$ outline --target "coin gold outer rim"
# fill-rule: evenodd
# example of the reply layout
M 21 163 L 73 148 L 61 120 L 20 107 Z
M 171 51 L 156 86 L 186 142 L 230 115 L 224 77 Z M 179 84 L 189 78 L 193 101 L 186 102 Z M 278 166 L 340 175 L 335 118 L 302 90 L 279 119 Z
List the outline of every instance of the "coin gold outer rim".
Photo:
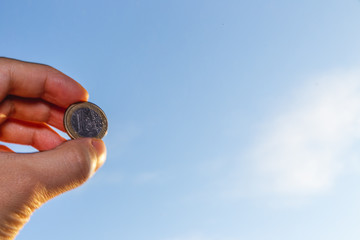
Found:
M 101 130 L 97 136 L 95 138 L 101 139 L 107 134 L 108 124 L 107 118 L 104 112 L 100 107 L 93 103 L 89 102 L 78 102 L 80 103 L 75 103 L 69 106 L 66 110 L 64 116 L 64 125 L 65 129 L 69 135 L 72 139 L 80 138 L 84 137 L 78 134 L 73 128 L 71 122 L 71 117 L 72 115 L 77 109 L 82 108 L 89 108 L 99 114 L 103 122 L 103 126 Z

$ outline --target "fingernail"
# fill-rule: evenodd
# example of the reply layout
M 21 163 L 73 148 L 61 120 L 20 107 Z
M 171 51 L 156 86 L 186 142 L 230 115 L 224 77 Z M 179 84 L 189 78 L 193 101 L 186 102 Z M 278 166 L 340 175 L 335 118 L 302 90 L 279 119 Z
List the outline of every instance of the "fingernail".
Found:
M 96 151 L 97 155 L 97 163 L 95 169 L 95 171 L 103 165 L 106 159 L 106 147 L 103 141 L 99 139 L 93 139 L 91 143 Z

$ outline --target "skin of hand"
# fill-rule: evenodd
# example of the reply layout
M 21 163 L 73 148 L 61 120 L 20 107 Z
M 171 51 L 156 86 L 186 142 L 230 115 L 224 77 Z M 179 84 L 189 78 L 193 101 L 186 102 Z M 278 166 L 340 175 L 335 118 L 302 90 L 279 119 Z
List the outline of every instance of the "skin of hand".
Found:
M 104 162 L 106 158 L 106 148 L 102 140 L 85 138 L 67 141 L 55 132 L 49 125 L 64 131 L 63 118 L 65 110 L 70 104 L 81 101 L 87 101 L 88 93 L 79 83 L 50 66 L 26 62 L 0 57 L 0 141 L 28 145 L 35 147 L 40 152 L 25 154 L 15 153 L 5 146 L 0 145 L 0 239 L 9 240 L 15 237 L 34 211 L 47 201 L 56 196 L 77 187 L 86 181 Z

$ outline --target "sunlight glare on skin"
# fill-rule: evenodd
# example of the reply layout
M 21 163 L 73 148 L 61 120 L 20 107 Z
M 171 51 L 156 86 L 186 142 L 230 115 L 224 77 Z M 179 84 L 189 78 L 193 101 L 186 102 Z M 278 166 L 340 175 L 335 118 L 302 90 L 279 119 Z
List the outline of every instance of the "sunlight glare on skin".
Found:
M 4 121 L 5 119 L 6 121 L 7 116 L 5 114 L 1 113 L 0 114 L 0 123 Z
M 107 152 L 105 150 L 99 157 L 98 155 L 99 159 L 96 167 L 96 170 L 101 166 L 103 165 L 105 161 L 107 156 Z

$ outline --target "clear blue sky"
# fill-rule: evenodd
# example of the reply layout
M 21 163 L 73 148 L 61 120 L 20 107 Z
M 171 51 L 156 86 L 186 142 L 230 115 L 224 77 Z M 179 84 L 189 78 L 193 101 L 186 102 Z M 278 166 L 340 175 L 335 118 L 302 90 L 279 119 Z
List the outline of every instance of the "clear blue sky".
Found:
M 360 2 L 356 0 L 311 0 L 295 1 L 273 0 L 178 0 L 170 1 L 122 0 L 118 1 L 68 0 L 58 1 L 0 1 L 0 56 L 49 64 L 80 82 L 90 92 L 90 100 L 103 108 L 109 119 L 109 131 L 105 139 L 108 149 L 108 159 L 103 168 L 85 185 L 49 202 L 35 214 L 16 239 L 59 240 L 67 239 L 106 240 L 248 240 L 256 239 L 277 240 L 360 239 L 360 147 Z M 28 148 L 18 147 L 18 151 L 34 151 Z

